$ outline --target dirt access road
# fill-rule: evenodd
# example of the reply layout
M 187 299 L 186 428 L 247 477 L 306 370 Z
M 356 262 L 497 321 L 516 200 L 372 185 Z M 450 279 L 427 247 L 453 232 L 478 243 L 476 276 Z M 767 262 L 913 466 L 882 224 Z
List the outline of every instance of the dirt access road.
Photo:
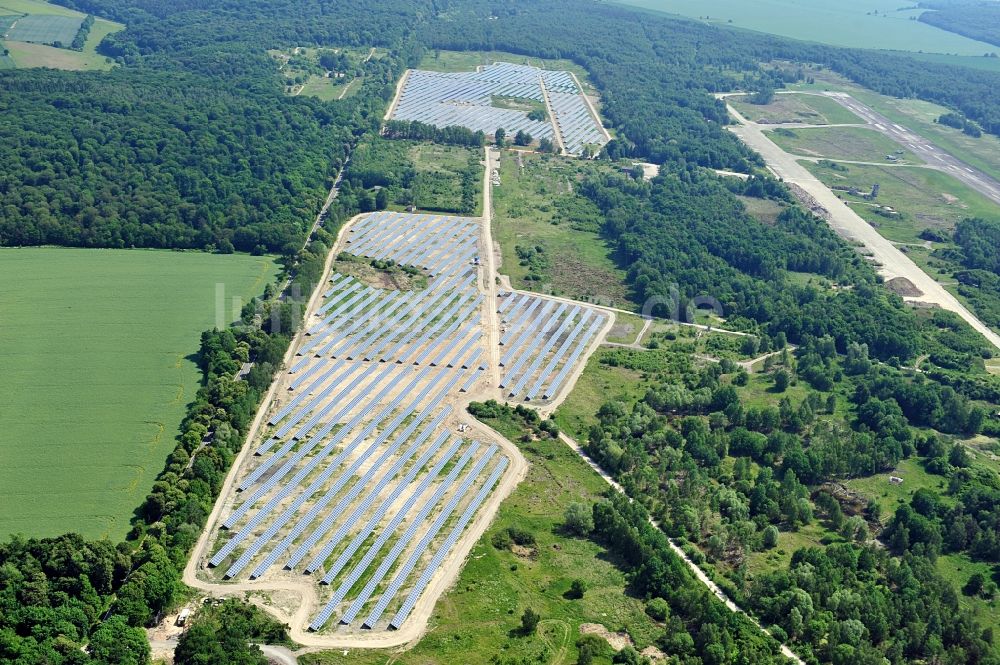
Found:
M 829 214 L 828 220 L 833 229 L 845 238 L 863 245 L 880 268 L 880 273 L 887 279 L 902 277 L 910 281 L 923 295 L 908 300 L 933 304 L 957 314 L 1000 350 L 1000 336 L 985 325 L 940 284 L 928 275 L 909 258 L 841 200 L 817 178 L 797 161 L 796 157 L 787 153 L 768 138 L 760 125 L 745 118 L 729 104 L 729 111 L 740 124 L 730 128 L 742 141 L 762 155 L 775 176 L 800 187 L 817 201 Z

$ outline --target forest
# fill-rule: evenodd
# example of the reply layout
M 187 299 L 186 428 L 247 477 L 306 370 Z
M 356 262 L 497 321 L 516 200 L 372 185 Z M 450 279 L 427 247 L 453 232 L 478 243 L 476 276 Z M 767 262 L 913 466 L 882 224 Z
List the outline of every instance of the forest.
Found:
M 918 3 L 919 7 L 931 10 L 921 13 L 919 20 L 930 25 L 977 40 L 1000 46 L 1000 7 L 996 3 L 982 0 L 931 0 Z
M 604 96 L 604 114 L 621 138 L 608 146 L 609 155 L 747 171 L 761 162 L 723 128 L 728 121 L 724 107 L 709 93 L 741 87 L 751 90 L 784 85 L 780 72 L 761 70 L 760 63 L 778 59 L 820 63 L 880 92 L 902 96 L 914 95 L 950 106 L 989 132 L 1000 132 L 1000 74 L 919 62 L 907 58 L 794 43 L 765 35 L 735 32 L 609 5 L 578 6 L 582 0 L 488 4 L 384 0 L 359 11 L 316 3 L 269 0 L 246 12 L 239 2 L 222 5 L 200 2 L 60 0 L 64 6 L 126 23 L 128 29 L 105 38 L 99 49 L 122 65 L 110 73 L 5 71 L 0 76 L 3 110 L 0 170 L 0 245 L 53 244 L 118 247 L 166 247 L 287 253 L 299 244 L 333 177 L 361 135 L 373 131 L 401 67 L 415 64 L 422 48 L 499 49 L 538 56 L 570 58 L 587 69 Z M 396 55 L 367 62 L 362 93 L 334 103 L 284 95 L 276 66 L 264 49 L 301 45 L 388 46 Z M 476 144 L 483 138 L 452 129 L 433 131 L 411 126 L 393 129 L 402 136 Z M 484 20 L 495 10 L 499 21 Z

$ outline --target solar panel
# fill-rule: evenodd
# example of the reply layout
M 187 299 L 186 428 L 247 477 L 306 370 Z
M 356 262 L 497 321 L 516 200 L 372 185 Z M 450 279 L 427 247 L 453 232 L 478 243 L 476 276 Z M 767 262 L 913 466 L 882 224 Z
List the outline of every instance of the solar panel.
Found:
M 429 584 L 434 574 L 440 567 L 444 560 L 480 507 L 497 483 L 508 465 L 508 458 L 502 456 L 500 461 L 456 523 L 448 536 L 438 549 L 414 585 L 395 616 L 390 621 L 390 628 L 398 629 L 409 615 L 417 600 Z M 416 552 L 393 580 L 363 624 L 363 628 L 372 628 L 416 565 L 419 559 Z

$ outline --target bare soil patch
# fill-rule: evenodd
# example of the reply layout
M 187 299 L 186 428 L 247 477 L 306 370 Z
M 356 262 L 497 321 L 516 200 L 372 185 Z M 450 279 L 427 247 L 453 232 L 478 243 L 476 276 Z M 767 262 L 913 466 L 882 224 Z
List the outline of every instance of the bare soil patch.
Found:
M 904 277 L 896 277 L 886 282 L 886 287 L 893 292 L 903 297 L 918 297 L 923 295 L 923 292 L 918 289 L 910 280 Z

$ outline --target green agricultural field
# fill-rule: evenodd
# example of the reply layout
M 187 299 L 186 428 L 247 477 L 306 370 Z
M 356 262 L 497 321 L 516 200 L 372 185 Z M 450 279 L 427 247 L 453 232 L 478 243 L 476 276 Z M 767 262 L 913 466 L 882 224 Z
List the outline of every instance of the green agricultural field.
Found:
M 794 129 L 780 128 L 767 131 L 767 136 L 787 152 L 808 157 L 870 162 L 908 164 L 921 164 L 922 160 L 912 153 L 904 149 L 895 141 L 874 129 L 858 127 L 818 127 L 805 129 L 798 128 Z M 889 160 L 887 156 L 892 156 L 896 161 Z
M 68 70 L 105 70 L 113 67 L 113 62 L 96 52 L 97 47 L 106 35 L 125 29 L 124 25 L 99 18 L 92 25 L 82 51 L 54 47 L 46 44 L 60 40 L 65 47 L 70 45 L 85 15 L 60 6 L 37 0 L 0 0 L 0 15 L 16 15 L 3 17 L 0 22 L 4 30 L 11 23 L 7 19 L 18 19 L 9 37 L 2 45 L 10 54 L 0 58 L 0 68 L 22 68 L 45 67 Z M 33 36 L 21 31 L 33 23 L 52 26 L 60 22 L 66 25 L 76 22 L 71 35 L 68 30 L 55 38 L 50 34 L 37 34 Z M 14 38 L 27 40 L 17 42 Z
M 752 121 L 772 124 L 779 123 L 799 123 L 820 125 L 837 124 L 864 124 L 863 120 L 834 100 L 820 95 L 794 94 L 777 94 L 771 103 L 763 105 L 749 103 L 742 97 L 734 97 L 727 100 L 741 115 Z
M 927 62 L 959 66 L 967 67 L 987 71 L 1000 71 L 1000 58 L 990 57 L 985 57 L 986 54 L 966 56 L 926 53 L 906 53 L 908 57 Z
M 500 184 L 493 188 L 495 213 L 493 221 L 494 240 L 500 244 L 503 260 L 501 272 L 510 276 L 514 286 L 628 309 L 636 307 L 628 298 L 624 272 L 612 258 L 612 250 L 598 234 L 600 214 L 594 205 L 574 192 L 579 180 L 587 174 L 612 168 L 604 163 L 564 159 L 552 156 L 504 150 L 501 160 Z
M 474 547 L 456 583 L 435 605 L 428 632 L 413 649 L 395 657 L 385 651 L 331 651 L 299 657 L 303 665 L 380 664 L 396 659 L 409 665 L 452 663 L 487 665 L 499 653 L 515 662 L 577 663 L 580 624 L 600 624 L 612 632 L 627 632 L 639 650 L 651 644 L 659 628 L 645 613 L 642 601 L 627 594 L 627 579 L 602 547 L 586 539 L 565 535 L 560 528 L 566 508 L 572 502 L 595 502 L 608 487 L 593 470 L 561 441 L 548 439 L 521 446 L 531 465 L 526 478 L 502 504 L 491 527 Z M 510 549 L 498 549 L 491 543 L 494 535 L 510 527 L 522 528 L 535 536 L 536 544 L 516 554 Z M 517 631 L 524 608 L 531 607 L 542 617 L 537 634 L 523 637 Z M 585 581 L 588 589 L 581 600 L 564 596 L 576 577 Z M 488 422 L 513 437 L 520 432 L 515 424 Z
M 894 0 L 845 0 L 834 3 L 827 0 L 804 0 L 797 2 L 782 0 L 760 0 L 756 2 L 737 0 L 624 0 L 624 4 L 701 19 L 716 23 L 808 41 L 848 47 L 979 56 L 999 49 L 995 46 L 964 37 L 912 19 L 923 13 L 912 2 L 904 9 L 904 3 Z
M 0 460 L 0 535 L 52 536 L 73 530 L 91 538 L 106 536 L 118 540 L 128 532 L 130 516 L 150 489 L 174 443 L 177 428 L 198 385 L 199 372 L 194 361 L 201 331 L 216 325 L 216 284 L 225 284 L 227 322 L 235 317 L 230 297 L 238 296 L 245 302 L 276 276 L 272 258 L 155 251 L 30 248 L 0 250 L 0 365 L 4 379 L 0 411 Z
M 20 15 L 29 14 L 40 14 L 61 16 L 68 17 L 85 17 L 82 13 L 54 4 L 41 0 L 0 0 L 0 14 L 16 14 Z
M 843 199 L 850 202 L 854 210 L 865 219 L 877 225 L 882 235 L 893 242 L 912 243 L 924 242 L 918 237 L 921 231 L 927 228 L 950 230 L 959 221 L 966 217 L 996 218 L 1000 213 L 1000 209 L 988 199 L 947 174 L 927 168 L 848 164 L 845 171 L 835 170 L 821 164 L 805 163 L 806 167 L 830 187 L 855 187 L 862 193 L 868 193 L 876 182 L 881 186 L 877 201 L 867 201 L 846 192 L 838 192 Z M 898 217 L 879 214 L 877 205 L 888 206 L 899 212 Z
M 84 18 L 76 17 L 36 14 L 30 14 L 19 19 L 8 30 L 5 37 L 9 40 L 52 45 L 58 43 L 67 48 L 76 36 Z

